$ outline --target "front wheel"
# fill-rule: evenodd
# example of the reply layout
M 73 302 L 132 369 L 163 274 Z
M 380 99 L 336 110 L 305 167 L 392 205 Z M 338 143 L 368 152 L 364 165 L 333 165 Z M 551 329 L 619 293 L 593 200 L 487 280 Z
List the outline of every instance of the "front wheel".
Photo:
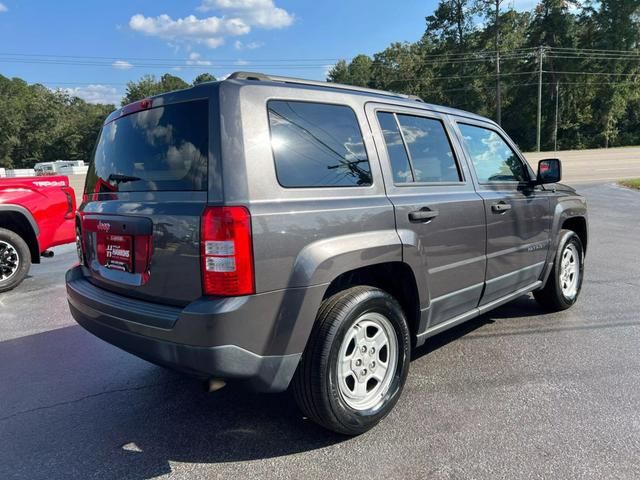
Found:
M 575 232 L 568 230 L 562 230 L 560 244 L 554 261 L 554 265 L 544 288 L 534 292 L 534 298 L 544 307 L 553 311 L 560 311 L 570 308 L 577 300 L 581 290 L 584 270 L 584 248 L 579 236 Z
M 31 260 L 29 248 L 23 239 L 17 234 L 10 230 L 0 228 L 0 292 L 11 290 L 20 284 L 27 275 L 31 265 Z
M 405 316 L 398 302 L 389 294 L 377 288 L 360 286 L 340 292 L 325 300 L 321 305 L 311 337 L 293 381 L 293 392 L 298 404 L 305 415 L 325 428 L 347 435 L 358 435 L 370 429 L 389 413 L 401 394 L 408 373 L 410 354 L 410 336 Z

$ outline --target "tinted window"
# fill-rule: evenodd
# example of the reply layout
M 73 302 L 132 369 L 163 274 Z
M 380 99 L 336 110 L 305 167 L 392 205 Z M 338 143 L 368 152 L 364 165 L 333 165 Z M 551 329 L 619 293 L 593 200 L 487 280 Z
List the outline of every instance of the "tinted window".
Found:
M 164 190 L 205 190 L 207 186 L 208 142 L 208 104 L 205 99 L 153 108 L 122 117 L 105 125 L 101 131 L 87 177 L 86 188 L 87 193 L 98 192 Z
M 269 101 L 268 106 L 268 113 L 271 130 L 271 143 L 274 155 L 278 180 L 283 187 L 324 187 L 370 185 L 372 181 L 369 163 L 357 119 L 353 110 L 346 106 L 290 101 Z
M 404 115 L 397 115 L 398 121 L 401 127 L 404 138 L 410 153 L 414 176 L 416 182 L 459 182 L 461 179 L 453 152 L 443 125 L 441 121 L 428 118 Z
M 516 154 L 497 132 L 480 127 L 460 123 L 459 127 L 477 175 L 480 182 L 510 181 L 525 181 L 529 179 L 523 164 Z
M 394 183 L 400 183 L 413 182 L 413 176 L 410 165 L 409 160 L 401 134 L 394 114 L 380 111 L 377 115 L 384 137 L 393 174 Z

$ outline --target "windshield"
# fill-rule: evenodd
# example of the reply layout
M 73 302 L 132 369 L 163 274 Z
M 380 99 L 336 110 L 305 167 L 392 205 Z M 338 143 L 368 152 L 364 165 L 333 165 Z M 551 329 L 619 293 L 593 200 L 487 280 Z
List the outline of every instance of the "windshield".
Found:
M 137 191 L 168 191 L 207 190 L 208 142 L 208 100 L 198 100 L 157 107 L 131 114 L 106 124 L 101 131 L 88 172 L 86 186 L 86 193 Z

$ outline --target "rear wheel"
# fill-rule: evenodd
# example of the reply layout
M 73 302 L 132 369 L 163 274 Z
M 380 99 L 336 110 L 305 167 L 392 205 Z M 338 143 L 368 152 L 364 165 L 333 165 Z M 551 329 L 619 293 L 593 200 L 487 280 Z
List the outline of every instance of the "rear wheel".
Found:
M 10 230 L 0 228 L 0 292 L 11 290 L 20 284 L 26 276 L 31 266 L 31 260 L 29 248 L 23 239 L 17 234 Z
M 397 301 L 389 294 L 374 287 L 353 287 L 337 294 L 322 302 L 311 337 L 293 381 L 294 396 L 302 411 L 311 419 L 325 428 L 347 435 L 357 435 L 370 429 L 389 413 L 399 398 L 408 373 L 410 353 L 410 337 L 403 311 Z
M 561 233 L 561 239 L 552 270 L 544 288 L 534 292 L 534 298 L 545 308 L 555 311 L 565 310 L 573 305 L 577 300 L 581 290 L 584 267 L 584 252 L 582 243 L 579 237 L 575 232 L 564 229 Z

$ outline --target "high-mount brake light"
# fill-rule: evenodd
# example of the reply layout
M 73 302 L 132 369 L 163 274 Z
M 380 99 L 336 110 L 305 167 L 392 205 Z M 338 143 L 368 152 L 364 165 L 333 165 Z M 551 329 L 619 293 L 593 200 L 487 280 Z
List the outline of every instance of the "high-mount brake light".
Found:
M 138 101 L 128 105 L 124 106 L 121 111 L 121 116 L 127 115 L 152 108 L 153 104 L 153 99 L 144 99 L 139 101 Z
M 244 207 L 234 206 L 232 207 L 209 207 L 205 209 L 201 221 L 201 263 L 203 294 L 208 295 L 231 296 L 249 295 L 255 292 L 251 224 L 250 212 Z

